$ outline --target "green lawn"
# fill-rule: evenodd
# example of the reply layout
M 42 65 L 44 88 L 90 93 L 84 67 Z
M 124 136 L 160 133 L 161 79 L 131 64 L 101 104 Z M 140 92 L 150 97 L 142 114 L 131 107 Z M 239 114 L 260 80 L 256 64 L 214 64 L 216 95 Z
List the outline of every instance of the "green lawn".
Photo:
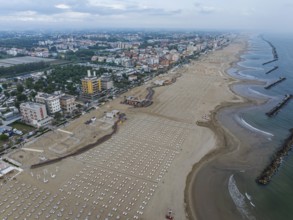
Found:
M 31 126 L 24 124 L 20 122 L 14 122 L 14 123 L 7 125 L 17 129 L 18 130 L 22 131 L 24 134 L 32 131 L 36 129 L 35 128 Z

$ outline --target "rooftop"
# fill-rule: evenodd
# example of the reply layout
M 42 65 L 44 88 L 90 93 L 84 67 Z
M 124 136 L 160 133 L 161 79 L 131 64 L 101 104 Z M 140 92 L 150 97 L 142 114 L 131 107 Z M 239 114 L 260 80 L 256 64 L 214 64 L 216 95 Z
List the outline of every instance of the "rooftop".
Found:
M 89 76 L 86 77 L 82 80 L 97 80 L 99 79 L 95 76 L 93 76 L 87 77 Z
M 51 94 L 44 93 L 40 92 L 37 92 L 39 93 L 35 96 L 39 98 L 49 99 L 60 98 L 58 96 Z
M 75 97 L 70 95 L 69 95 L 65 95 L 61 97 L 60 98 L 60 99 L 65 100 L 71 99 Z
M 44 105 L 39 103 L 31 102 L 24 102 L 26 103 L 21 103 L 20 107 L 21 106 L 22 107 L 23 106 L 33 108 L 37 108 L 45 106 Z

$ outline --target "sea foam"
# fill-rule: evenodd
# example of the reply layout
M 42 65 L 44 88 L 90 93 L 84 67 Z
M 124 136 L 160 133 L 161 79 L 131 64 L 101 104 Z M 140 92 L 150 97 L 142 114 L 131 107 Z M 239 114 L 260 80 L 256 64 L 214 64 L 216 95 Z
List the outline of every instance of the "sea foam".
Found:
M 271 98 L 271 96 L 269 96 L 260 92 L 257 91 L 249 87 L 249 91 L 260 96 L 267 97 L 267 98 Z
M 241 77 L 246 79 L 250 79 L 253 80 L 258 79 L 256 77 L 249 75 L 244 74 L 239 72 L 236 73 L 236 74 Z
M 246 65 L 244 62 L 240 62 L 239 64 L 238 62 L 238 66 L 253 70 L 259 70 L 263 71 L 265 69 L 261 67 L 255 67 Z
M 234 175 L 231 175 L 228 182 L 228 187 L 229 193 L 237 209 L 241 214 L 244 219 L 255 220 L 257 219 L 249 212 L 249 211 L 245 201 L 245 197 L 239 190 L 236 184 L 236 182 L 234 178 Z
M 268 136 L 274 136 L 273 134 L 259 129 L 255 127 L 254 127 L 248 123 L 242 118 L 241 119 L 238 115 L 236 118 L 236 119 L 239 123 L 248 129 L 255 132 Z

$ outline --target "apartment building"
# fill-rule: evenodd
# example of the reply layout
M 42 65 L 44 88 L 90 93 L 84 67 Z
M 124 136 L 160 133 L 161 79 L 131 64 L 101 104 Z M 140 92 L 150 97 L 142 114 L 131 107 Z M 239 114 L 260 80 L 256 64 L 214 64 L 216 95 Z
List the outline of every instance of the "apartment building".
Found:
M 101 78 L 101 85 L 102 89 L 103 89 L 107 90 L 112 88 L 114 87 L 113 82 L 113 81 L 110 76 L 104 76 L 102 77 Z
M 60 98 L 60 96 L 58 95 L 53 95 L 45 93 L 43 93 L 39 92 L 36 96 L 35 98 L 36 102 L 41 103 L 46 105 L 47 111 L 49 114 L 53 114 L 57 112 L 61 111 Z
M 76 109 L 75 98 L 74 96 L 67 95 L 63 95 L 65 96 L 60 97 L 60 102 L 62 111 L 69 113 L 70 113 L 74 110 Z
M 31 102 L 25 102 L 27 103 L 22 103 L 20 106 L 20 111 L 22 116 L 22 120 L 27 123 L 37 127 L 40 127 L 48 124 L 52 121 L 52 117 L 48 117 L 46 107 L 44 104 L 37 103 Z
M 99 95 L 99 93 L 102 89 L 101 79 L 99 79 L 96 77 L 96 73 L 94 71 L 94 73 L 92 76 L 90 70 L 88 70 L 88 76 L 81 80 L 82 82 L 82 96 L 84 99 L 88 99 L 91 100 L 96 99 Z

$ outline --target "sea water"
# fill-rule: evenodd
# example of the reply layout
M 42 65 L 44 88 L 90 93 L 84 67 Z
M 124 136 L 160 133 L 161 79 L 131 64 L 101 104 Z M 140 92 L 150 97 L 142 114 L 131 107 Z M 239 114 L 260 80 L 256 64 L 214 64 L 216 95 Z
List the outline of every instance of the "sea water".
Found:
M 228 71 L 232 76 L 236 78 L 261 81 L 263 83 L 254 83 L 242 85 L 234 85 L 232 88 L 235 93 L 253 100 L 255 99 L 262 100 L 263 104 L 258 105 L 252 104 L 243 108 L 235 108 L 225 109 L 219 112 L 217 117 L 222 124 L 235 136 L 240 140 L 241 144 L 232 151 L 221 155 L 213 161 L 209 163 L 201 169 L 197 178 L 201 182 L 200 178 L 207 178 L 206 173 L 215 173 L 211 178 L 208 187 L 218 189 L 209 194 L 209 205 L 213 206 L 219 212 L 218 219 L 248 219 L 271 220 L 282 220 L 293 219 L 293 154 L 291 153 L 285 158 L 281 166 L 268 185 L 264 186 L 257 184 L 255 180 L 262 171 L 270 162 L 274 154 L 281 146 L 283 141 L 289 134 L 289 129 L 293 128 L 293 100 L 291 100 L 274 117 L 268 117 L 265 113 L 281 101 L 286 94 L 293 94 L 293 37 L 289 36 L 268 35 L 264 35 L 264 38 L 272 43 L 276 48 L 279 58 L 276 62 L 265 65 L 263 63 L 274 59 L 271 46 L 262 39 L 260 35 L 252 35 L 249 40 L 247 51 L 241 56 L 241 60 Z M 286 77 L 286 80 L 268 90 L 264 89 L 265 85 L 279 79 L 279 77 Z M 203 210 L 199 216 L 210 217 L 207 212 L 208 208 L 200 209 L 201 203 L 197 200 L 197 211 Z M 277 65 L 278 69 L 268 74 L 264 74 L 271 69 Z
M 273 59 L 272 52 L 272 48 L 259 36 L 254 36 L 250 38 L 248 50 L 242 55 L 242 59 L 232 74 L 236 77 L 238 73 L 243 77 L 249 79 L 257 79 L 269 84 L 281 77 L 286 77 L 286 80 L 268 90 L 264 89 L 264 86 L 247 86 L 246 88 L 257 96 L 262 96 L 267 102 L 263 105 L 257 107 L 253 106 L 239 111 L 235 114 L 235 120 L 240 125 L 251 131 L 252 134 L 258 137 L 251 137 L 250 153 L 253 158 L 260 160 L 255 162 L 250 160 L 250 166 L 254 168 L 256 172 L 243 172 L 238 174 L 238 178 L 242 180 L 239 186 L 239 192 L 246 193 L 251 195 L 251 201 L 246 200 L 246 204 L 251 206 L 248 214 L 243 218 L 250 219 L 256 218 L 259 219 L 293 219 L 293 210 L 290 208 L 293 203 L 293 155 L 287 156 L 284 161 L 278 172 L 272 179 L 271 183 L 266 186 L 260 186 L 254 180 L 270 161 L 273 154 L 281 145 L 288 134 L 290 128 L 293 128 L 293 104 L 292 99 L 276 116 L 268 117 L 264 114 L 268 111 L 282 99 L 285 94 L 293 94 L 293 38 L 282 36 L 273 36 L 269 35 L 264 37 L 272 43 L 276 48 L 279 57 L 278 61 L 265 65 L 262 64 Z M 278 69 L 268 74 L 264 73 L 271 69 L 277 65 Z M 240 87 L 235 89 L 237 93 L 241 95 L 244 89 Z M 237 185 L 237 174 L 230 174 L 235 176 L 234 184 Z M 257 157 L 253 156 L 254 150 Z M 252 140 L 258 138 L 258 142 Z

